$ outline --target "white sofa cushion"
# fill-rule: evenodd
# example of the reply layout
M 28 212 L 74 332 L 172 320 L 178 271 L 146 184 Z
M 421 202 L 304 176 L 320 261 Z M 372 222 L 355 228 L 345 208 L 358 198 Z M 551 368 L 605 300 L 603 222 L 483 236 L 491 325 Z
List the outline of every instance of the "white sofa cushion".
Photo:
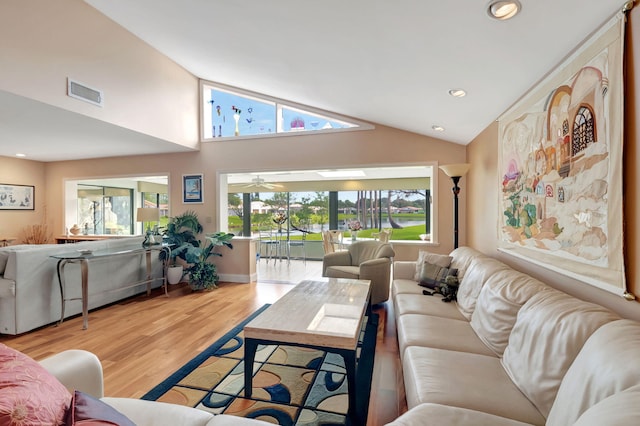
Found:
M 138 426 L 169 425 L 182 425 L 207 426 L 214 416 L 210 413 L 185 406 L 154 401 L 150 401 L 130 398 L 122 398 L 107 397 L 100 399 L 126 416 Z
M 548 426 L 558 426 L 572 424 L 588 409 L 608 397 L 640 383 L 640 365 L 639 361 L 640 353 L 640 323 L 629 320 L 620 320 L 603 325 L 589 338 L 562 380 L 558 393 L 548 418 Z M 637 393 L 634 405 L 640 407 L 640 393 Z
M 462 425 L 485 426 L 526 426 L 530 424 L 478 411 L 457 407 L 448 406 L 439 404 L 426 403 L 417 406 L 405 413 L 393 422 L 385 426 L 424 426 L 428 420 L 428 424 L 433 425 Z
M 640 385 L 635 386 L 612 395 L 585 411 L 572 426 L 619 426 L 640 425 Z
M 393 274 L 393 279 L 411 280 L 415 282 L 414 277 L 416 269 L 416 261 L 394 261 Z
M 489 277 L 501 270 L 506 270 L 510 268 L 507 265 L 497 260 L 487 257 L 482 257 L 473 258 L 460 282 L 457 295 L 458 307 L 467 320 L 470 320 L 476 305 L 477 299 L 483 286 Z
M 408 314 L 399 316 L 397 323 L 398 342 L 401 358 L 403 358 L 404 350 L 409 346 L 419 346 L 474 353 L 491 356 L 496 356 L 478 337 L 466 320 L 457 320 L 428 315 L 416 314 Z
M 393 280 L 392 289 L 392 294 L 394 298 L 400 294 L 411 294 L 422 295 L 425 288 L 420 286 L 416 281 L 407 279 L 399 279 L 397 278 Z
M 497 357 L 439 349 L 411 346 L 406 348 L 403 363 L 403 373 L 408 407 L 412 408 L 426 402 L 452 406 L 475 410 L 531 424 L 543 425 L 545 420 L 535 407 L 518 389 L 506 374 Z
M 536 406 L 544 416 L 548 417 L 562 379 L 589 336 L 604 324 L 620 319 L 617 315 L 601 306 L 583 301 L 556 290 L 549 290 L 535 295 L 519 310 L 503 359 L 504 368 L 519 388 Z
M 481 290 L 476 303 L 476 307 L 471 317 L 471 326 L 475 331 L 480 339 L 495 353 L 502 356 L 508 343 L 509 336 L 517 318 L 517 314 L 523 304 L 536 293 L 550 289 L 547 285 L 523 273 L 509 269 L 497 271 L 489 278 Z
M 455 302 L 445 303 L 440 295 L 429 296 L 421 294 L 398 294 L 394 299 L 394 307 L 396 315 L 415 314 L 419 314 L 430 315 L 467 321 L 457 307 Z
M 450 254 L 453 259 L 450 266 L 458 270 L 458 277 L 461 282 L 465 275 L 467 270 L 471 263 L 474 259 L 483 258 L 488 258 L 487 256 L 476 250 L 472 248 L 463 246 L 453 250 Z
M 205 411 L 190 407 L 175 404 L 129 398 L 122 398 L 106 397 L 101 400 L 124 414 L 138 426 L 176 425 L 197 426 L 267 426 L 272 424 L 266 422 L 234 416 L 224 415 L 219 415 L 215 416 Z

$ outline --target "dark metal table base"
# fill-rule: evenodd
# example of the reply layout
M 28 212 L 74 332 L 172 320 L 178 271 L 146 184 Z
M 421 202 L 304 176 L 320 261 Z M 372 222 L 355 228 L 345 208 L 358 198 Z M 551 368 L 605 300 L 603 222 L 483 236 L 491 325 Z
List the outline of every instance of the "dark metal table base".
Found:
M 366 417 L 366 413 L 359 413 L 356 401 L 357 389 L 356 385 L 357 369 L 357 348 L 352 350 L 348 349 L 342 349 L 311 345 L 260 339 L 249 338 L 245 337 L 244 382 L 245 397 L 250 398 L 252 394 L 253 366 L 258 345 L 277 345 L 302 347 L 334 353 L 340 355 L 344 360 L 347 379 L 348 391 L 348 408 L 347 417 L 349 425 L 359 425 L 363 424 L 359 419 Z M 369 327 L 371 315 L 371 306 L 367 305 L 367 320 L 364 327 Z

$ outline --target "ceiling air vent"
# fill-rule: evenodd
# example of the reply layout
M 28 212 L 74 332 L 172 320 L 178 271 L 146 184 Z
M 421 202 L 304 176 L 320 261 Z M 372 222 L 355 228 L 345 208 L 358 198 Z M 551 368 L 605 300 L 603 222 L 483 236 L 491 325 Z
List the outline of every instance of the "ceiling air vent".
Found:
M 103 106 L 104 99 L 103 96 L 102 91 L 88 87 L 85 85 L 73 80 L 68 79 L 68 96 L 88 102 L 99 106 Z

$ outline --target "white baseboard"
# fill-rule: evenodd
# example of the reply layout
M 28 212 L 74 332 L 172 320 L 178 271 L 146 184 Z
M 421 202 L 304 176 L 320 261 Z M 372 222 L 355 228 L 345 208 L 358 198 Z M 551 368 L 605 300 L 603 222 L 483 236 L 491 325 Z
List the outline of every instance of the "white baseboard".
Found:
M 219 274 L 220 280 L 222 282 L 248 283 L 257 281 L 257 273 L 249 275 L 245 274 Z

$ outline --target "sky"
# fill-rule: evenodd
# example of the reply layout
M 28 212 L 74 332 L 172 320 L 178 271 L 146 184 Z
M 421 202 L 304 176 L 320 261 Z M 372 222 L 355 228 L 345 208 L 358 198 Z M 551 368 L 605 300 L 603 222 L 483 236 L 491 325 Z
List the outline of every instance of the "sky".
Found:
M 211 99 L 204 101 L 212 103 L 211 118 L 215 133 L 214 137 L 230 137 L 235 136 L 236 123 L 234 115 L 238 115 L 238 127 L 239 135 L 267 134 L 276 132 L 276 108 L 275 104 L 218 90 L 211 89 Z M 283 107 L 283 131 L 288 132 L 294 127 L 299 127 L 303 125 L 305 130 L 319 130 L 329 126 L 336 128 L 349 127 L 337 121 L 333 121 L 320 116 L 295 110 L 291 108 Z

